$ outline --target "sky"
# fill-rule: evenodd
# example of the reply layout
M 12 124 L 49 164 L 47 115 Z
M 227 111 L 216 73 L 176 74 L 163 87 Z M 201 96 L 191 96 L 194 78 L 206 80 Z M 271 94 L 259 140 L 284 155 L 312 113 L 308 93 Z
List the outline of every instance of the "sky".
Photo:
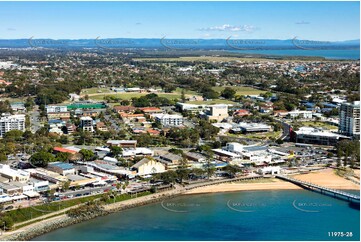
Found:
M 291 39 L 295 37 L 302 39 L 330 41 L 338 41 L 359 39 L 360 33 L 360 2 L 0 2 L 0 39 L 39 38 L 66 39 L 124 38 L 161 38 L 165 36 L 169 38 L 197 38 L 212 39 L 219 38 L 224 39 L 229 37 L 247 39 Z

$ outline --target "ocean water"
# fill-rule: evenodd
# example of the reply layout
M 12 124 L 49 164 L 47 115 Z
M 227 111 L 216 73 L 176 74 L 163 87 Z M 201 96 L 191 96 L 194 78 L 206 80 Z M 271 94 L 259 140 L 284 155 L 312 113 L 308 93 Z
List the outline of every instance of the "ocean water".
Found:
M 289 50 L 290 49 L 287 49 L 283 50 L 236 50 L 231 52 L 235 52 L 245 54 L 260 54 L 274 56 L 300 56 L 319 57 L 323 57 L 327 59 L 339 59 L 356 60 L 360 59 L 360 49 L 353 49 L 345 50 L 341 49 L 339 50 L 335 49 L 323 50 L 314 49 L 316 50 L 293 49 Z
M 54 231 L 36 238 L 33 240 L 86 240 L 90 241 L 99 240 L 200 240 L 245 240 L 249 241 L 272 240 L 348 240 L 360 241 L 360 208 L 351 206 L 349 202 L 305 190 L 287 191 L 251 191 L 183 196 L 161 202 L 127 210 Z M 343 232 L 344 236 L 331 236 L 330 232 Z

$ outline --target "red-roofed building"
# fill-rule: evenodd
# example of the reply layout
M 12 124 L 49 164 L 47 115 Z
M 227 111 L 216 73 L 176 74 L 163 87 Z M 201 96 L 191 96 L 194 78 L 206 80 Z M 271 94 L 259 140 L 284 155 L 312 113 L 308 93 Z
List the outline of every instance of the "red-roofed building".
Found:
M 252 115 L 249 111 L 244 109 L 240 109 L 240 110 L 235 111 L 233 115 L 236 116 L 242 117 Z
M 139 110 L 140 110 L 145 114 L 150 114 L 163 113 L 163 112 L 160 108 L 154 107 L 146 107 L 142 108 L 139 108 Z
M 286 110 L 277 110 L 273 111 L 274 116 L 279 117 L 283 117 L 287 116 L 289 112 Z
M 61 147 L 55 147 L 52 149 L 56 152 L 67 153 L 74 154 L 78 153 L 77 151 Z
M 148 129 L 147 132 L 152 136 L 159 136 L 160 135 L 160 131 L 158 130 L 152 129 Z
M 121 112 L 127 112 L 125 113 L 133 112 L 137 109 L 136 108 L 132 106 L 120 106 L 118 105 L 113 107 L 113 111 L 116 112 L 120 113 Z

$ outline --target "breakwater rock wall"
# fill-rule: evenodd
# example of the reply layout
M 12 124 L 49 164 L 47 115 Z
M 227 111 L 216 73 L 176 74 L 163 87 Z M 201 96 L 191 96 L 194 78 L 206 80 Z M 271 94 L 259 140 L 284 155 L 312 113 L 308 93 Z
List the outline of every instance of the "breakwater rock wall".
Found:
M 104 216 L 112 213 L 156 202 L 160 202 L 167 199 L 177 196 L 181 194 L 186 190 L 182 189 L 176 189 L 158 193 L 157 193 L 120 202 L 112 204 L 106 205 L 102 205 L 100 209 L 89 211 L 82 216 L 76 217 L 70 217 L 67 215 L 62 215 L 32 224 L 11 232 L 6 233 L 0 236 L 0 241 L 27 241 L 34 238 L 57 229 L 61 228 L 89 220 L 100 216 Z

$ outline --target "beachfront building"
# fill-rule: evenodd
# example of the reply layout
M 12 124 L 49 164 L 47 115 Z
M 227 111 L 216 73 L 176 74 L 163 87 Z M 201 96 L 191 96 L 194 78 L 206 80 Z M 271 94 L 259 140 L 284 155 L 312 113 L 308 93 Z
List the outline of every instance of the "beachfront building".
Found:
M 264 167 L 257 170 L 257 173 L 261 175 L 279 175 L 281 172 L 281 168 L 278 166 L 270 166 L 268 167 Z
M 181 165 L 183 158 L 180 156 L 175 154 L 169 153 L 165 153 L 167 154 L 159 155 L 161 156 L 154 158 L 158 161 L 164 164 L 167 170 L 175 170 Z
M 360 136 L 360 101 L 356 101 L 352 103 L 342 103 L 340 107 L 339 116 L 339 132 L 342 134 L 349 136 L 355 136 L 359 138 Z
M 144 158 L 131 167 L 131 169 L 136 171 L 139 176 L 149 175 L 159 173 L 165 172 L 166 170 L 166 166 L 162 163 L 151 158 L 147 157 L 145 158 Z
M 0 119 L 0 137 L 3 137 L 5 133 L 12 130 L 16 130 L 25 131 L 25 115 L 21 114 L 13 115 L 7 114 L 3 114 L 1 118 Z

